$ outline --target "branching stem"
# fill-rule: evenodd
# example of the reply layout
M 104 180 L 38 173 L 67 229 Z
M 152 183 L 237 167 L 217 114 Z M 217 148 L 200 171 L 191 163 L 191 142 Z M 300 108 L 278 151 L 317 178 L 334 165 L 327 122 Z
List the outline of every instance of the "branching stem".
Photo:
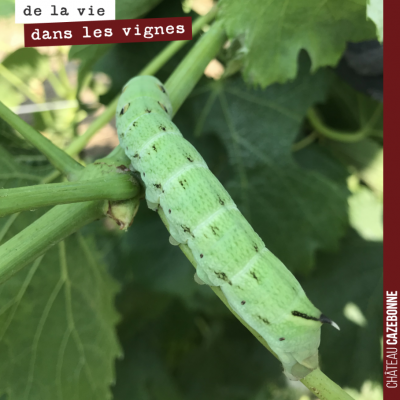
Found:
M 71 177 L 83 169 L 83 166 L 76 161 L 62 150 L 55 145 L 48 139 L 28 124 L 17 115 L 14 113 L 0 101 L 0 118 L 4 119 L 5 121 L 22 135 L 26 139 L 37 148 L 40 152 L 46 156 L 53 166 L 66 175 Z

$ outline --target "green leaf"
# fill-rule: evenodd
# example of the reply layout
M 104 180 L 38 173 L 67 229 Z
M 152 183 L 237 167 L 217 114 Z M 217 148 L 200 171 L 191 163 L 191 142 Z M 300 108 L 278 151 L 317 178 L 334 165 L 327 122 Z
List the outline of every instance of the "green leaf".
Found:
M 323 100 L 330 78 L 322 71 L 310 76 L 303 64 L 301 75 L 292 83 L 284 85 L 273 85 L 264 91 L 250 89 L 238 78 L 208 83 L 194 92 L 192 99 L 177 116 L 177 123 L 186 138 L 192 130 L 197 134 L 205 133 L 217 135 L 227 148 L 230 165 L 235 177 L 221 177 L 239 207 L 269 249 L 291 269 L 297 271 L 308 271 L 312 265 L 315 251 L 319 249 L 335 249 L 347 225 L 346 174 L 336 161 L 332 160 L 323 167 L 328 170 L 341 169 L 340 177 L 331 178 L 318 162 L 304 170 L 292 158 L 291 147 L 301 127 L 306 110 L 315 102 Z M 195 128 L 192 121 L 198 121 Z
M 20 48 L 9 55 L 3 60 L 2 64 L 12 73 L 25 82 L 29 82 L 30 79 L 35 78 L 44 81 L 47 77 L 50 71 L 50 65 L 48 57 L 39 53 L 35 48 Z M 26 97 L 20 92 L 7 80 L 4 77 L 0 76 L 0 91 L 2 94 L 2 100 L 8 107 L 19 105 Z
M 367 16 L 375 23 L 376 27 L 377 37 L 382 44 L 383 40 L 383 0 L 370 0 L 368 1 L 367 10 Z
M 300 50 L 305 49 L 308 53 L 312 61 L 312 71 L 316 71 L 320 66 L 334 66 L 339 60 L 345 49 L 346 42 L 375 38 L 375 30 L 372 22 L 366 20 L 366 7 L 365 0 L 348 1 L 344 0 L 308 0 L 274 1 L 257 0 L 247 7 L 243 7 L 243 2 L 239 0 L 222 0 L 220 14 L 230 38 L 239 38 L 242 42 L 242 52 L 244 56 L 244 75 L 247 81 L 265 87 L 274 82 L 284 82 L 295 77 L 297 72 L 297 61 Z
M 181 393 L 173 374 L 174 365 L 194 343 L 196 336 L 192 315 L 177 301 L 173 302 L 170 298 L 141 290 L 139 296 L 134 296 L 130 299 L 136 306 L 128 319 L 120 325 L 119 332 L 124 349 L 125 358 L 117 363 L 117 381 L 114 390 L 115 400 L 141 399 L 148 400 L 161 400 L 165 399 L 180 400 L 184 398 Z M 163 312 L 157 314 L 157 318 L 148 318 L 155 307 Z M 143 304 L 149 305 L 149 312 L 143 312 Z
M 81 61 L 78 74 L 78 86 L 77 93 L 79 93 L 94 64 L 114 46 L 114 44 L 101 44 L 95 45 L 77 45 L 71 46 L 69 53 L 69 60 L 76 59 L 82 60 Z M 134 19 L 143 16 L 157 5 L 162 0 L 137 0 L 133 2 L 130 0 L 116 0 L 116 19 Z
M 0 286 L 0 394 L 7 393 L 7 400 L 34 399 L 48 400 L 61 399 L 110 399 L 109 385 L 114 381 L 114 359 L 121 354 L 114 330 L 118 317 L 113 304 L 118 285 L 107 273 L 92 239 L 75 234 L 54 247 Z M 0 148 L 0 187 L 12 187 L 36 183 L 46 171 L 17 164 L 4 149 Z M 11 237 L 41 215 L 39 211 L 16 214 L 0 219 L 0 243 Z
M 338 384 L 347 387 L 358 388 L 367 380 L 382 382 L 381 340 L 382 332 L 383 306 L 382 302 L 383 298 L 382 276 L 383 268 L 383 248 L 382 243 L 364 241 L 354 231 L 350 231 L 343 243 L 341 250 L 336 254 L 320 254 L 317 260 L 317 270 L 313 277 L 300 282 L 308 296 L 321 311 L 332 319 L 340 326 L 341 330 L 337 331 L 329 326 L 322 327 L 322 334 L 320 350 L 320 362 L 322 371 Z M 366 320 L 366 324 L 360 324 L 357 318 L 353 318 L 356 310 Z M 353 309 L 350 314 L 349 305 Z

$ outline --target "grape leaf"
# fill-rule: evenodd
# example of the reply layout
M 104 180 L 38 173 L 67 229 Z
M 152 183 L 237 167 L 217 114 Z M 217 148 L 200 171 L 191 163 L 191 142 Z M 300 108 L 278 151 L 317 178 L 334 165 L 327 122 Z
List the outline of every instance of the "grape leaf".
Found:
M 347 224 L 347 199 L 346 174 L 336 161 L 330 160 L 334 167 L 326 165 L 326 169 L 339 168 L 342 172 L 340 178 L 331 179 L 317 163 L 314 168 L 302 169 L 292 158 L 291 147 L 301 127 L 306 110 L 315 102 L 323 100 L 330 79 L 323 71 L 311 76 L 303 64 L 301 75 L 292 83 L 281 85 L 276 84 L 264 91 L 250 89 L 238 78 L 206 83 L 195 91 L 192 98 L 177 116 L 176 123 L 188 140 L 191 132 L 217 135 L 227 148 L 231 167 L 236 177 L 226 178 L 223 182 L 243 213 L 269 249 L 281 259 L 287 267 L 295 271 L 308 271 L 313 263 L 314 254 L 317 249 L 332 249 L 337 247 L 339 238 L 343 235 Z M 197 126 L 193 127 L 193 121 L 197 121 Z
M 383 42 L 383 0 L 370 0 L 368 1 L 367 10 L 367 16 L 374 22 L 376 26 L 377 36 L 380 42 Z
M 0 286 L 0 395 L 6 393 L 9 400 L 32 399 L 50 400 L 59 399 L 110 399 L 109 385 L 114 381 L 114 358 L 121 354 L 114 330 L 118 317 L 112 303 L 119 286 L 106 272 L 92 239 L 75 234 L 51 248 L 47 253 L 37 259 Z M 0 186 L 9 188 L 38 182 L 48 168 L 36 168 L 17 164 L 6 151 L 0 147 Z M 0 221 L 0 243 L 8 239 L 41 215 L 42 210 L 5 216 Z
M 246 80 L 264 87 L 274 82 L 283 82 L 296 76 L 297 68 L 297 59 L 301 49 L 306 49 L 312 61 L 312 72 L 323 66 L 333 66 L 338 62 L 345 49 L 346 41 L 358 41 L 375 37 L 375 27 L 371 21 L 366 21 L 366 7 L 365 0 L 356 0 L 350 2 L 346 0 L 308 0 L 274 1 L 257 0 L 245 8 L 241 0 L 222 0 L 220 4 L 221 10 L 219 16 L 223 21 L 229 37 L 238 38 L 243 42 L 241 52 L 244 56 L 244 75 Z

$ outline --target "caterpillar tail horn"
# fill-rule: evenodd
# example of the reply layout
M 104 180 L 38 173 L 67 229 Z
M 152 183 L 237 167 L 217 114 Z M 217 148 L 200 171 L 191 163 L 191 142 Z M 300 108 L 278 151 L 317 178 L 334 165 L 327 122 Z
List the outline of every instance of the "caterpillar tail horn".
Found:
M 333 321 L 329 318 L 323 314 L 322 313 L 319 319 L 320 322 L 329 324 L 331 325 L 338 330 L 340 330 L 340 327 Z

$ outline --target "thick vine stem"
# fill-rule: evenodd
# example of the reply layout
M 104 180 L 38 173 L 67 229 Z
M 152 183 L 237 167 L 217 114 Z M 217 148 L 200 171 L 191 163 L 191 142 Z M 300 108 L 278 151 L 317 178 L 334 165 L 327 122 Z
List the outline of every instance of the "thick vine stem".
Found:
M 211 27 L 200 39 L 174 71 L 165 83 L 165 86 L 170 96 L 174 114 L 176 113 L 195 86 L 203 74 L 205 69 L 208 64 L 217 54 L 226 40 L 226 35 L 221 22 L 217 20 Z
M 42 153 L 46 156 L 53 166 L 60 171 L 71 178 L 82 170 L 83 166 L 41 134 L 15 114 L 0 101 L 0 117 L 16 130 Z
M 95 200 L 125 200 L 133 197 L 139 194 L 140 189 L 138 184 L 133 184 L 132 177 L 128 174 L 122 174 L 122 172 L 127 172 L 121 170 L 121 174 L 103 177 L 90 180 L 37 185 L 8 189 L 0 189 L 0 217 L 22 211 L 34 209 L 41 207 Z
M 305 386 L 321 400 L 355 400 L 338 385 L 326 376 L 320 369 L 316 369 L 309 374 L 304 378 L 300 380 Z

